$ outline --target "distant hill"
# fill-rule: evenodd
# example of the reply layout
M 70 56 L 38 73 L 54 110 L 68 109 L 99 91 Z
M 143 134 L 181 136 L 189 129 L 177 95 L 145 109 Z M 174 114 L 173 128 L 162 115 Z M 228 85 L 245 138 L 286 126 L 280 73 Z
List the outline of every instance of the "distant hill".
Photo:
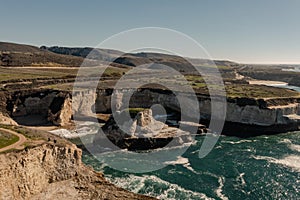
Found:
M 123 54 L 125 54 L 122 52 L 117 50 L 105 49 L 96 49 L 89 47 L 78 48 L 74 47 L 60 47 L 56 46 L 50 47 L 42 46 L 41 49 L 50 51 L 56 53 L 66 55 L 71 55 L 86 58 L 88 57 L 90 59 L 106 61 L 110 62 L 112 61 Z
M 15 52 L 30 53 L 39 52 L 40 50 L 39 48 L 34 46 L 22 44 L 11 43 L 5 42 L 0 42 L 0 51 L 3 52 Z
M 178 70 L 193 70 L 190 68 L 193 68 L 190 63 L 197 66 L 202 65 L 211 65 L 213 64 L 225 66 L 231 66 L 238 64 L 230 61 L 214 61 L 214 64 L 211 60 L 203 59 L 199 59 L 183 58 L 178 56 L 165 54 L 161 53 L 145 53 L 145 52 L 133 54 L 131 53 L 125 53 L 117 50 L 105 49 L 94 49 L 90 47 L 79 48 L 63 47 L 54 46 L 52 47 L 48 47 L 42 46 L 41 49 L 47 50 L 56 53 L 66 55 L 71 55 L 85 58 L 87 57 L 91 59 L 106 61 L 134 67 L 138 66 L 142 64 L 152 63 L 154 62 L 164 64 L 173 67 Z
M 149 53 L 141 52 L 143 53 L 129 54 L 125 54 L 113 61 L 120 64 L 127 65 L 135 67 L 144 64 L 152 63 L 156 63 L 168 66 L 182 73 L 192 73 L 190 74 L 197 73 L 197 72 L 194 66 L 197 66 L 206 67 L 207 70 L 210 66 L 216 65 L 221 67 L 220 70 L 230 70 L 234 67 L 239 66 L 239 64 L 234 62 L 229 61 L 215 60 L 200 59 L 190 58 L 185 58 L 178 56 L 159 53 Z
M 76 67 L 81 65 L 84 59 L 80 57 L 75 56 L 58 54 L 33 46 L 21 44 L 10 43 L 4 42 L 0 42 L 0 66 L 26 66 L 43 65 L 60 66 L 72 66 Z M 97 63 L 91 60 L 87 62 L 91 65 L 95 65 Z
M 152 63 L 157 63 L 166 65 L 184 73 L 197 73 L 193 66 L 209 66 L 215 64 L 219 66 L 223 66 L 228 68 L 239 66 L 239 64 L 229 61 L 213 61 L 205 59 L 183 58 L 178 56 L 159 53 L 124 53 L 118 50 L 106 49 L 94 49 L 90 47 L 77 48 L 75 47 L 61 47 L 55 46 L 49 47 L 43 46 L 39 48 L 31 45 L 19 44 L 4 42 L 0 42 L 0 66 L 72 66 L 76 67 L 81 66 L 84 60 L 88 65 L 93 66 L 97 64 L 104 64 L 110 62 L 116 67 L 135 67 L 143 64 Z

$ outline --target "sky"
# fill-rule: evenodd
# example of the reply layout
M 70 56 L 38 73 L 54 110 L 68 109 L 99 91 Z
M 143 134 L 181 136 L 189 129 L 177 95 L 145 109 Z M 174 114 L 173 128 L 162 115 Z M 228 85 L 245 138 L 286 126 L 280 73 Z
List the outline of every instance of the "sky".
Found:
M 87 46 L 93 47 L 109 37 L 120 32 L 135 28 L 148 27 L 160 27 L 172 29 L 186 34 L 201 44 L 214 59 L 224 59 L 244 63 L 275 63 L 300 64 L 300 0 L 253 0 L 249 1 L 243 0 L 192 0 L 188 1 L 170 0 L 118 0 L 95 1 L 89 0 L 84 1 L 74 0 L 57 0 L 45 1 L 35 0 L 19 1 L 15 0 L 7 1 L 0 0 L 0 16 L 1 20 L 0 33 L 0 41 L 5 41 L 35 45 L 80 47 Z M 193 53 L 188 53 L 188 56 L 194 57 Z M 123 45 L 126 45 L 126 40 Z

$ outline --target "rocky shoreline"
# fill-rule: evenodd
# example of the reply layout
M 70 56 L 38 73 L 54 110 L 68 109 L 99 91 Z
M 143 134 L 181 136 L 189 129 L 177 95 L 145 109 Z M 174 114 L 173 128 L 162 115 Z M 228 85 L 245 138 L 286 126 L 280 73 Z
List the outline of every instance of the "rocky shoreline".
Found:
M 153 198 L 138 194 L 133 193 L 117 187 L 105 180 L 103 174 L 95 171 L 91 168 L 84 165 L 81 160 L 82 151 L 74 145 L 70 144 L 57 145 L 49 142 L 41 145 L 20 151 L 0 154 L 0 199 L 67 199 L 140 199 L 144 200 Z
M 71 199 L 153 199 L 142 195 L 135 194 L 119 188 L 107 182 L 101 173 L 96 172 L 81 163 L 81 150 L 72 144 L 59 145 L 48 142 L 38 146 L 27 148 L 23 151 L 0 154 L 0 162 L 5 164 L 0 165 L 0 187 L 5 189 L 0 191 L 0 199 L 39 199 L 46 196 L 52 199 L 64 198 Z M 131 102 L 133 106 L 145 109 L 137 114 L 133 119 L 133 123 L 126 127 L 131 131 L 124 133 L 116 126 L 115 121 L 111 118 L 107 121 L 103 128 L 107 138 L 120 148 L 135 151 L 154 149 L 164 147 L 172 142 L 175 145 L 182 145 L 193 141 L 191 134 L 177 128 L 180 122 L 195 129 L 200 135 L 208 132 L 207 126 L 210 118 L 210 101 L 208 97 L 198 94 L 201 113 L 201 124 L 195 124 L 188 122 L 181 122 L 175 117 L 180 116 L 178 103 L 173 95 L 163 90 L 145 88 L 140 90 L 140 94 L 135 95 Z M 278 98 L 264 99 L 242 98 L 227 98 L 227 114 L 223 134 L 241 137 L 248 137 L 266 134 L 273 134 L 298 130 L 300 122 L 299 109 L 300 98 Z M 75 101 L 70 92 L 55 90 L 34 89 L 15 92 L 0 92 L 1 124 L 19 125 L 21 119 L 26 119 L 29 124 L 33 116 L 38 118 L 38 122 L 64 127 L 68 126 L 72 121 L 73 114 L 72 109 L 72 103 L 78 106 L 78 111 L 82 105 Z M 98 90 L 97 96 L 90 96 L 86 100 L 95 102 L 95 106 L 97 113 L 109 113 L 111 109 L 110 99 L 112 94 L 110 89 Z M 171 119 L 166 118 L 167 122 L 175 121 L 175 125 L 167 125 L 154 119 L 151 112 L 147 109 L 151 104 L 161 103 L 173 113 Z M 92 141 L 102 146 L 108 142 L 101 141 L 101 137 Z M 85 149 L 85 145 L 78 145 L 81 149 Z M 79 91 L 78 95 L 88 95 Z M 66 137 L 62 131 L 60 137 Z M 84 110 L 88 115 L 91 110 Z M 71 138 L 74 137 L 68 133 Z
M 225 127 L 227 131 L 222 131 L 226 136 L 231 128 L 234 135 L 240 137 L 244 137 L 241 132 L 236 131 L 235 127 L 245 127 L 240 130 L 249 130 L 248 136 L 255 136 L 250 134 L 252 132 L 256 132 L 256 134 L 268 134 L 299 130 L 300 120 L 299 114 L 300 112 L 300 97 L 283 98 L 280 97 L 276 98 L 267 98 L 263 99 L 247 98 L 227 98 L 227 111 L 225 123 Z M 72 110 L 72 105 L 83 111 L 82 115 L 90 115 L 91 110 L 83 109 L 83 105 L 76 101 L 76 96 L 72 96 L 70 92 L 65 91 L 38 89 L 24 90 L 17 92 L 0 92 L 1 101 L 0 110 L 3 116 L 5 116 L 6 123 L 17 123 L 23 125 L 42 125 L 46 123 L 64 127 L 70 123 L 74 114 Z M 142 88 L 131 99 L 131 107 L 138 108 L 149 108 L 154 104 L 162 104 L 175 118 L 176 123 L 180 121 L 180 106 L 173 94 L 161 89 L 156 89 Z M 110 104 L 112 89 L 107 89 L 97 90 L 97 94 L 93 95 L 88 93 L 80 92 L 72 94 L 85 97 L 85 104 L 94 105 L 96 113 L 110 113 L 112 109 Z M 211 105 L 210 98 L 201 94 L 197 94 L 201 119 L 200 123 L 207 125 L 210 119 L 211 113 L 210 109 Z M 34 120 L 25 120 L 30 118 L 35 116 Z M 191 106 L 189 109 L 194 110 Z M 37 124 L 29 124 L 33 122 Z M 127 98 L 125 94 L 124 98 Z

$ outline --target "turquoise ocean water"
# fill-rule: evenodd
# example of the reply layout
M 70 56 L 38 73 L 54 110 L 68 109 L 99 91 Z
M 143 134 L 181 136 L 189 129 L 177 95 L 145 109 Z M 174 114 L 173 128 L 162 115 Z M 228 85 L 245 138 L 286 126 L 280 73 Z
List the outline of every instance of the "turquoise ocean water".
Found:
M 99 161 L 87 152 L 83 152 L 83 162 L 92 166 L 95 170 L 103 172 L 108 180 L 116 185 L 131 191 L 156 197 L 160 199 L 231 199 L 244 200 L 269 199 L 296 200 L 300 199 L 300 131 L 295 132 L 285 133 L 276 135 L 260 136 L 251 138 L 243 139 L 235 137 L 221 136 L 218 142 L 207 157 L 200 159 L 198 156 L 199 149 L 204 139 L 204 136 L 199 136 L 195 138 L 195 142 L 182 156 L 171 162 L 167 167 L 153 172 L 141 174 L 128 173 L 115 170 L 107 166 L 106 161 Z M 300 92 L 300 87 L 285 85 L 277 85 L 274 87 L 280 87 L 292 89 Z M 107 158 L 114 159 L 113 153 Z M 175 148 L 169 151 L 176 151 Z M 126 154 L 126 150 L 121 152 Z
M 204 136 L 200 136 L 196 137 L 196 142 L 180 157 L 172 162 L 165 168 L 152 172 L 142 174 L 126 173 L 115 170 L 107 166 L 105 162 L 97 160 L 85 151 L 83 155 L 83 163 L 90 165 L 96 170 L 103 172 L 108 180 L 117 185 L 131 191 L 156 197 L 160 199 L 300 199 L 300 132 L 292 132 L 277 135 L 261 136 L 245 139 L 233 137 L 222 136 L 214 148 L 207 157 L 200 159 L 198 156 L 198 152 L 204 138 Z M 121 152 L 126 154 L 126 150 Z M 113 153 L 110 159 L 113 159 Z

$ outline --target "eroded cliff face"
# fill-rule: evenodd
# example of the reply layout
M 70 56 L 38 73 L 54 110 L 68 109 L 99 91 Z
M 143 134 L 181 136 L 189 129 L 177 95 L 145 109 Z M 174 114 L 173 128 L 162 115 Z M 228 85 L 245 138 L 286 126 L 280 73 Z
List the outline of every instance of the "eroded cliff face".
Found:
M 128 89 L 117 91 L 112 103 L 111 104 L 113 90 L 109 88 L 99 90 L 95 93 L 91 91 L 78 91 L 71 96 L 69 92 L 53 91 L 49 90 L 45 91 L 28 91 L 11 95 L 11 98 L 7 100 L 7 109 L 9 113 L 13 118 L 24 117 L 26 118 L 31 115 L 37 115 L 43 118 L 45 122 L 49 122 L 53 124 L 63 126 L 69 123 L 74 115 L 83 116 L 93 116 L 93 112 L 100 113 L 110 113 L 112 109 L 121 110 L 128 107 L 121 102 L 122 97 L 130 102 L 130 107 L 143 108 L 149 108 L 155 104 L 160 104 L 164 107 L 174 112 L 180 113 L 183 108 L 187 113 L 191 113 L 195 111 L 195 105 L 192 104 L 188 94 L 185 95 L 186 107 L 182 108 L 177 99 L 176 95 L 167 90 L 161 89 L 152 89 L 146 88 L 140 89 L 130 97 Z M 299 105 L 300 99 L 294 98 L 261 99 L 241 98 L 232 98 L 227 100 L 226 122 L 234 123 L 238 123 L 242 125 L 255 125 L 263 127 L 278 126 L 284 125 L 282 132 L 290 125 L 289 130 L 298 130 L 298 124 L 300 124 L 300 110 Z M 197 95 L 201 119 L 209 121 L 211 116 L 211 101 L 210 97 Z M 8 123 L 14 123 L 7 119 Z
M 265 108 L 262 108 L 258 105 L 247 105 L 241 106 L 235 103 L 227 102 L 226 121 L 251 125 L 265 126 L 280 125 L 287 125 L 291 123 L 299 123 L 300 121 L 291 118 L 291 116 L 295 116 L 299 114 L 299 104 L 295 103 L 284 105 L 273 106 L 269 106 Z M 210 115 L 210 100 L 204 100 L 200 102 L 200 107 L 201 113 L 205 119 L 209 119 Z
M 260 126 L 264 127 L 271 126 L 286 126 L 293 125 L 293 129 L 297 130 L 300 123 L 300 100 L 295 98 L 261 99 L 239 98 L 232 99 L 228 99 L 227 101 L 226 122 Z M 96 95 L 92 94 L 88 92 L 84 93 L 79 93 L 72 99 L 73 107 L 78 108 L 77 110 L 83 115 L 91 116 L 92 108 L 93 107 L 97 113 L 110 113 L 113 105 L 115 110 L 121 110 L 127 107 L 120 101 L 123 98 L 130 102 L 130 107 L 143 108 L 149 108 L 155 104 L 160 104 L 164 107 L 175 112 L 180 113 L 182 108 L 177 99 L 176 95 L 169 91 L 160 89 L 141 89 L 136 92 L 130 97 L 128 94 L 128 90 L 117 91 L 113 103 L 111 103 L 113 89 L 107 89 L 103 90 L 98 90 Z M 211 101 L 210 97 L 198 95 L 198 100 L 201 119 L 210 120 L 211 114 Z M 185 109 L 186 113 L 190 113 L 194 112 L 195 105 L 192 104 L 187 94 L 185 100 L 186 101 L 184 109 Z M 284 131 L 284 128 L 279 131 Z
M 15 92 L 11 94 L 7 94 L 6 105 L 6 114 L 8 114 L 14 119 L 21 124 L 26 125 L 42 125 L 48 123 L 61 126 L 67 125 L 70 121 L 72 116 L 71 96 L 66 92 L 47 90 L 27 90 L 25 91 Z
M 152 199 L 148 197 L 132 193 L 116 187 L 106 181 L 101 173 L 98 173 L 87 167 L 82 164 L 81 159 L 82 152 L 74 145 L 67 144 L 60 146 L 55 146 L 55 144 L 48 143 L 16 153 L 0 154 L 0 199 L 10 200 L 21 199 Z
M 237 99 L 228 99 L 227 104 L 226 121 L 230 122 L 262 126 L 283 125 L 287 125 L 293 123 L 300 123 L 300 115 L 298 120 L 298 115 L 300 111 L 300 107 L 297 99 L 280 99 L 276 100 L 272 99 L 269 100 L 257 99 L 235 98 Z M 180 113 L 180 105 L 174 94 L 167 91 L 161 90 L 143 89 L 136 93 L 131 98 L 124 92 L 118 92 L 115 104 L 116 108 L 121 110 L 127 107 L 121 103 L 121 98 L 130 99 L 130 107 L 137 107 L 148 108 L 155 104 L 161 104 L 165 107 L 174 111 Z M 202 119 L 209 120 L 211 115 L 211 98 L 197 95 L 198 96 L 200 115 Z M 104 102 L 110 101 L 111 94 L 100 91 L 98 94 L 95 106 L 97 112 L 102 112 L 105 110 L 111 110 L 111 104 L 107 104 L 107 107 L 103 106 L 102 99 L 105 99 Z M 187 95 L 186 101 L 189 106 L 183 109 L 187 109 L 187 113 L 192 112 L 195 108 L 193 105 L 188 103 L 189 99 Z
M 111 117 L 102 128 L 103 132 L 106 136 L 105 138 L 100 132 L 97 136 L 96 134 L 93 145 L 99 145 L 99 143 L 101 147 L 107 147 L 112 149 L 116 148 L 107 143 L 106 137 L 113 143 L 119 147 L 123 149 L 127 149 L 131 151 L 144 150 L 154 149 L 158 148 L 162 148 L 169 144 L 169 147 L 174 146 L 179 146 L 183 145 L 187 143 L 193 142 L 193 139 L 189 132 L 174 127 L 170 127 L 164 123 L 156 120 L 153 116 L 151 109 L 145 109 L 145 110 L 138 112 L 132 122 L 129 122 L 126 120 L 121 120 L 117 123 L 114 117 L 112 115 Z M 125 111 L 124 111 L 117 114 L 118 120 L 123 118 L 124 119 Z M 197 131 L 198 127 L 189 128 L 190 132 L 191 130 Z M 171 145 L 169 143 L 172 141 Z
M 53 123 L 54 125 L 63 126 L 64 126 L 70 123 L 73 114 L 72 107 L 72 100 L 69 94 L 64 94 L 60 93 L 60 95 L 56 96 L 53 100 L 48 111 L 48 121 Z
M 111 112 L 112 108 L 112 104 L 116 110 L 122 110 L 128 107 L 121 102 L 122 98 L 129 101 L 130 107 L 141 108 L 150 108 L 154 104 L 160 104 L 165 107 L 176 111 L 180 112 L 180 106 L 175 94 L 167 90 L 153 89 L 141 89 L 134 93 L 132 97 L 129 94 L 129 89 L 124 90 L 115 92 L 115 96 L 113 103 L 111 104 L 112 90 L 108 89 L 109 90 L 98 90 L 96 99 L 95 108 L 96 112 Z M 190 109 L 194 109 L 191 106 Z
M 75 148 L 70 146 L 68 147 L 56 147 L 48 145 L 43 145 L 43 146 L 28 150 L 28 152 L 24 151 L 18 154 L 12 154 L 0 155 L 1 164 L 0 167 L 0 189 L 1 187 L 0 195 L 2 199 L 26 199 L 39 193 L 50 184 L 54 182 L 70 179 L 70 178 L 75 176 L 81 164 L 81 152 Z

